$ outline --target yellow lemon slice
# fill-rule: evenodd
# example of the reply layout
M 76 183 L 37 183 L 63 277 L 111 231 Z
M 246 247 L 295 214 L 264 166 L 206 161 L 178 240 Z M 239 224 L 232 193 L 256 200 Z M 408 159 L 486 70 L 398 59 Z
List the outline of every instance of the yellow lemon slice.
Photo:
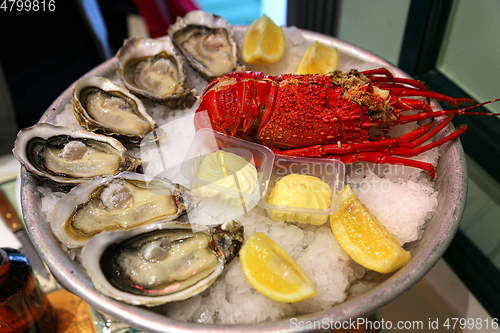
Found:
M 297 302 L 313 296 L 317 294 L 316 288 L 309 278 L 289 255 L 276 243 L 271 238 L 260 232 L 255 232 L 242 247 L 239 254 L 242 269 L 245 276 L 249 283 L 258 291 L 264 295 L 274 300 L 282 302 Z
M 283 29 L 277 26 L 269 17 L 264 14 L 264 15 L 252 23 L 247 30 L 243 41 L 242 50 L 242 59 L 246 62 L 252 64 L 258 64 L 262 65 L 272 63 L 278 61 L 284 55 L 286 43 Z
M 331 71 L 336 69 L 338 65 L 339 54 L 337 48 L 331 48 L 322 44 L 316 41 L 309 46 L 301 61 L 296 74 L 325 74 Z
M 342 206 L 340 211 L 330 216 L 331 227 L 334 234 L 341 247 L 346 251 L 351 258 L 364 267 L 382 273 L 390 273 L 396 271 L 408 262 L 411 258 L 411 254 L 400 246 L 396 239 L 361 202 L 356 196 L 350 187 L 346 186 L 343 192 Z

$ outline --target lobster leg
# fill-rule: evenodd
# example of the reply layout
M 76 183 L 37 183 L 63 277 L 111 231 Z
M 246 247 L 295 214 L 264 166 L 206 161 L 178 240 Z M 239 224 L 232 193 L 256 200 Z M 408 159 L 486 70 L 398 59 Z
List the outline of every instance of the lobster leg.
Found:
M 422 138 L 426 137 L 426 139 L 420 142 L 422 142 L 422 143 L 428 140 L 430 136 L 434 134 L 428 134 L 433 125 L 434 124 L 430 122 L 426 124 L 425 124 L 410 132 L 402 135 L 399 138 L 400 141 L 409 142 L 416 142 L 417 139 L 421 140 Z M 446 120 L 439 125 L 440 127 L 443 124 L 444 127 L 448 122 L 449 124 L 449 120 Z
M 427 89 L 421 81 L 411 79 L 401 78 L 395 78 L 391 72 L 386 68 L 380 68 L 370 70 L 360 72 L 367 77 L 373 82 L 389 82 L 394 85 L 398 83 L 400 84 L 404 84 L 412 86 L 419 90 L 423 91 L 427 91 Z M 376 75 L 382 75 L 380 76 L 374 76 Z
M 431 181 L 435 179 L 435 169 L 433 165 L 429 163 L 420 161 L 414 160 L 391 156 L 385 154 L 380 152 L 363 152 L 359 153 L 356 153 L 344 155 L 335 155 L 334 158 L 339 160 L 346 164 L 361 161 L 379 164 L 383 164 L 400 165 L 412 167 L 424 170 L 428 173 Z
M 454 115 L 449 115 L 445 120 L 440 123 L 431 131 L 428 131 L 432 128 L 432 123 L 427 124 L 399 137 L 401 147 L 410 148 L 415 148 L 419 146 L 431 138 L 443 129 L 446 125 L 450 123 Z
M 412 149 L 420 145 L 429 139 L 446 126 L 450 122 L 452 117 L 448 117 L 445 121 L 441 122 L 436 128 L 430 131 L 432 124 L 427 124 L 397 138 L 391 138 L 375 141 L 353 144 L 338 144 L 316 145 L 286 150 L 280 150 L 275 148 L 274 151 L 279 154 L 291 156 L 316 157 L 323 156 L 327 154 L 334 154 L 339 155 L 359 152 L 376 151 L 382 149 L 386 149 L 400 146 L 406 149 Z M 404 155 L 409 155 L 405 151 Z
M 384 164 L 398 164 L 422 169 L 428 172 L 432 180 L 435 176 L 435 172 L 434 168 L 431 164 L 419 161 L 412 160 L 406 158 L 413 157 L 459 137 L 466 130 L 465 126 L 442 138 L 426 145 L 420 146 L 444 128 L 451 121 L 452 115 L 431 130 L 431 124 L 427 124 L 397 138 L 388 139 L 351 145 L 345 144 L 338 145 L 332 144 L 322 146 L 318 145 L 283 151 L 274 151 L 279 154 L 291 156 L 330 156 L 345 163 L 351 163 L 359 161 Z
M 426 113 L 430 112 L 434 112 L 433 111 L 429 104 L 426 102 L 420 100 L 416 100 L 407 98 L 399 98 L 392 96 L 391 95 L 392 106 L 393 106 L 395 111 L 397 112 L 413 110 L 421 110 Z
M 475 103 L 474 99 L 467 98 L 454 98 L 441 94 L 435 92 L 416 90 L 418 89 L 398 88 L 392 88 L 389 86 L 384 86 L 383 84 L 382 88 L 390 89 L 390 93 L 392 96 L 405 97 L 410 97 L 408 96 L 417 97 L 422 97 L 429 98 L 444 102 L 451 105 L 455 107 L 459 107 L 461 105 L 469 105 Z
M 396 155 L 404 157 L 413 157 L 438 146 L 448 142 L 459 137 L 467 128 L 467 126 L 461 126 L 455 131 L 445 137 L 435 141 L 426 145 L 415 148 L 397 147 L 392 148 L 388 148 L 386 153 L 389 155 Z
M 380 68 L 361 72 L 361 73 L 368 77 L 371 81 L 379 83 L 379 88 L 390 90 L 390 96 L 407 97 L 411 96 L 415 97 L 419 96 L 420 97 L 430 98 L 447 103 L 456 107 L 462 105 L 475 103 L 474 100 L 467 98 L 454 98 L 438 93 L 428 91 L 422 82 L 417 80 L 402 78 L 395 78 L 391 72 L 386 68 Z M 382 75 L 380 76 L 374 76 L 376 75 Z
M 387 139 L 376 141 L 353 144 L 338 144 L 316 145 L 286 150 L 281 150 L 277 148 L 273 148 L 273 150 L 276 154 L 288 156 L 313 157 L 320 157 L 328 154 L 343 155 L 362 152 L 377 151 L 381 149 L 386 149 L 397 146 L 399 143 L 399 138 L 393 138 L 391 139 Z
M 473 105 L 472 106 L 456 110 L 444 110 L 420 113 L 415 115 L 399 115 L 397 122 L 400 124 L 402 124 L 422 120 L 444 116 L 451 115 L 451 114 L 456 115 L 461 115 L 465 114 L 470 115 L 495 116 L 499 114 L 486 112 L 487 113 L 473 112 L 466 112 L 469 110 L 477 107 L 495 102 L 500 101 L 500 98 L 493 100 Z
M 441 139 L 435 141 L 427 145 L 416 148 L 408 148 L 400 147 L 388 148 L 383 152 L 375 151 L 377 152 L 367 152 L 357 153 L 346 156 L 342 156 L 338 159 L 342 161 L 346 159 L 351 159 L 351 162 L 343 162 L 346 163 L 352 163 L 354 160 L 375 163 L 380 163 L 409 166 L 421 169 L 428 172 L 431 182 L 435 177 L 435 169 L 433 165 L 429 163 L 408 159 L 409 157 L 413 157 L 457 138 L 466 130 L 466 126 L 462 126 L 452 133 Z M 396 157 L 391 155 L 403 156 L 407 158 Z M 338 155 L 334 157 L 337 158 Z
M 466 130 L 466 126 L 462 126 L 450 134 L 440 139 L 423 146 L 421 145 L 440 131 L 451 121 L 451 116 L 431 131 L 423 135 L 421 134 L 428 128 L 420 128 L 407 134 L 398 138 L 382 140 L 374 142 L 376 144 L 371 145 L 371 142 L 366 144 L 353 145 L 354 147 L 344 152 L 339 152 L 338 146 L 330 145 L 323 146 L 323 152 L 328 153 L 338 154 L 367 151 L 384 153 L 385 155 L 390 156 L 395 155 L 403 157 L 413 157 L 457 138 Z M 421 135 L 421 136 L 412 141 L 407 141 L 408 138 L 417 135 Z
M 289 156 L 308 156 L 317 157 L 321 156 L 326 157 L 331 157 L 347 164 L 361 161 L 382 164 L 402 165 L 422 169 L 428 173 L 432 181 L 435 177 L 435 169 L 433 165 L 429 163 L 399 157 L 391 156 L 386 152 L 374 151 L 349 153 L 345 154 L 331 154 L 325 153 L 320 145 L 314 146 L 284 151 L 277 149 L 272 150 L 277 154 Z M 419 155 L 417 153 L 411 156 Z M 406 150 L 411 151 L 411 148 Z M 433 147 L 427 149 L 435 148 Z

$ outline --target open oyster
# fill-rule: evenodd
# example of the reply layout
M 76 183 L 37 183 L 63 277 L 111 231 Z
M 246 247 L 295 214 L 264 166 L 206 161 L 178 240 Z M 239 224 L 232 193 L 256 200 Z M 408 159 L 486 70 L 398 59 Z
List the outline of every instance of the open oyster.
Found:
M 85 182 L 96 176 L 107 176 L 117 174 L 123 171 L 133 171 L 141 164 L 141 160 L 127 155 L 125 147 L 116 139 L 106 136 L 84 131 L 71 130 L 69 128 L 43 123 L 22 130 L 18 133 L 13 152 L 19 162 L 31 172 L 43 178 L 51 180 L 61 185 L 73 185 Z
M 74 114 L 80 125 L 88 130 L 99 133 L 113 136 L 125 143 L 131 142 L 138 143 L 155 128 L 155 123 L 151 116 L 147 113 L 146 109 L 140 99 L 128 91 L 125 87 L 116 84 L 108 79 L 101 77 L 86 77 L 79 80 L 74 84 L 73 95 L 73 104 Z
M 119 64 L 117 72 L 121 77 L 126 87 L 134 93 L 145 97 L 173 108 L 186 108 L 192 106 L 195 100 L 196 91 L 188 87 L 186 81 L 186 76 L 184 71 L 182 58 L 177 53 L 169 37 L 161 39 L 137 38 L 127 39 L 117 53 Z
M 58 201 L 54 208 L 53 215 L 50 221 L 53 232 L 66 248 L 80 248 L 92 237 L 105 230 L 125 230 L 149 223 L 161 220 L 174 220 L 192 208 L 195 204 L 190 190 L 162 178 L 153 179 L 141 174 L 126 172 L 106 178 L 97 177 L 86 183 L 76 187 Z
M 214 14 L 197 10 L 190 12 L 182 18 L 178 17 L 176 23 L 170 26 L 168 31 L 169 35 L 174 43 L 181 51 L 188 61 L 191 66 L 201 73 L 204 78 L 209 81 L 224 74 L 237 70 L 243 70 L 243 67 L 239 66 L 237 57 L 238 49 L 237 44 L 231 35 L 231 27 L 226 20 Z
M 82 262 L 94 285 L 101 293 L 118 300 L 135 305 L 155 306 L 169 302 L 187 299 L 200 293 L 210 286 L 221 274 L 225 266 L 238 252 L 243 240 L 243 225 L 234 221 L 210 228 L 183 223 L 179 223 L 175 222 L 159 222 L 126 231 L 103 232 L 87 242 L 82 252 Z

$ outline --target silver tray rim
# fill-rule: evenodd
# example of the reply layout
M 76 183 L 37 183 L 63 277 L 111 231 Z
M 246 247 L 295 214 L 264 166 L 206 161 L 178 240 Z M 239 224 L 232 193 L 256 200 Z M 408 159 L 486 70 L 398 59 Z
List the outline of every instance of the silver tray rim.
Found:
M 406 291 L 426 275 L 442 256 L 455 235 L 464 210 L 467 190 L 467 172 L 464 153 L 460 141 L 456 140 L 442 147 L 440 161 L 437 167 L 436 187 L 439 192 L 438 200 L 439 205 L 433 217 L 428 221 L 421 240 L 410 246 L 413 258 L 408 264 L 381 283 L 363 294 L 336 305 L 329 310 L 296 316 L 297 322 L 341 322 L 368 316 Z M 21 171 L 21 200 L 24 219 L 28 233 L 35 247 L 55 277 L 62 286 L 81 298 L 93 307 L 120 321 L 147 332 L 260 332 L 264 331 L 285 332 L 297 332 L 303 330 L 299 327 L 292 327 L 290 319 L 253 324 L 222 325 L 218 324 L 210 325 L 177 321 L 144 308 L 125 304 L 102 295 L 94 288 L 92 283 L 80 265 L 68 257 L 53 234 L 41 211 L 41 196 L 36 187 L 44 182 L 30 173 L 23 167 Z M 391 70 L 396 76 L 410 78 L 407 74 L 374 54 L 356 46 L 322 34 L 301 30 L 307 40 L 317 40 L 334 46 L 346 54 Z M 72 84 L 50 106 L 39 121 L 48 123 L 71 100 Z M 95 76 L 104 75 L 117 67 L 117 58 L 113 57 L 87 73 L 83 76 Z M 454 130 L 453 125 L 449 125 L 441 136 Z M 432 102 L 433 108 L 441 109 L 438 103 Z M 246 29 L 242 25 L 234 29 Z

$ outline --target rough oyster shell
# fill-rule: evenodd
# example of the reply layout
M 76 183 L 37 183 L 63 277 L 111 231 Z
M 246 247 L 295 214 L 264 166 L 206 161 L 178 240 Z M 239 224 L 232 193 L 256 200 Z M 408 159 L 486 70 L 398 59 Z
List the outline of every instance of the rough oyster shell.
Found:
M 238 64 L 238 47 L 236 41 L 232 38 L 231 27 L 227 21 L 221 17 L 204 11 L 196 10 L 188 13 L 182 18 L 178 17 L 176 23 L 169 27 L 168 33 L 174 43 L 181 51 L 193 68 L 200 72 L 205 79 L 209 81 L 224 74 L 237 70 L 242 70 L 245 68 Z
M 147 112 L 141 100 L 131 93 L 124 87 L 114 83 L 109 79 L 101 77 L 86 77 L 79 80 L 74 84 L 73 93 L 73 103 L 74 115 L 80 125 L 90 131 L 113 136 L 125 143 L 138 143 L 156 127 L 155 122 Z
M 186 82 L 186 76 L 184 71 L 182 58 L 178 55 L 169 37 L 167 37 L 162 39 L 138 38 L 133 38 L 127 39 L 117 53 L 119 65 L 117 72 L 121 77 L 126 87 L 135 94 L 140 95 L 173 108 L 187 108 L 191 106 L 196 99 L 196 90 L 189 88 Z
M 195 204 L 190 190 L 163 178 L 153 178 L 137 173 L 124 172 L 117 175 L 105 178 L 97 177 L 86 183 L 76 187 L 58 201 L 54 208 L 53 215 L 50 221 L 53 232 L 66 248 L 78 248 L 84 246 L 87 241 L 104 230 L 124 230 L 161 220 L 174 220 L 192 208 Z
M 211 285 L 221 275 L 225 265 L 237 254 L 243 241 L 243 227 L 240 223 L 233 221 L 211 228 L 184 223 L 180 223 L 175 222 L 159 222 L 126 231 L 103 232 L 87 242 L 82 252 L 82 263 L 96 288 L 103 294 L 118 300 L 135 305 L 155 306 L 169 302 L 183 300 L 199 294 Z
M 96 176 L 107 176 L 117 174 L 123 171 L 133 171 L 141 164 L 141 160 L 127 155 L 125 147 L 116 139 L 86 131 L 79 131 L 60 126 L 56 126 L 46 123 L 42 123 L 22 130 L 18 134 L 14 146 L 13 153 L 22 165 L 29 171 L 38 176 L 55 182 L 60 185 L 74 185 L 85 182 Z

